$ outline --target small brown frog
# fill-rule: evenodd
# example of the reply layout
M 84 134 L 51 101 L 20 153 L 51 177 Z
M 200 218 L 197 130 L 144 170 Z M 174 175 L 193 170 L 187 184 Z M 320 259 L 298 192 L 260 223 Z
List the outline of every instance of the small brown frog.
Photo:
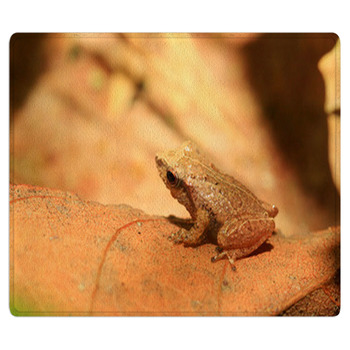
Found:
M 214 237 L 218 246 L 216 256 L 212 257 L 213 262 L 227 256 L 231 264 L 233 270 L 235 270 L 235 260 L 246 256 L 255 250 L 271 236 L 275 226 L 273 218 L 277 215 L 278 211 L 277 207 L 266 203 L 258 199 L 254 194 L 238 181 L 232 177 L 221 172 L 199 152 L 197 148 L 188 140 L 180 148 L 156 155 L 156 164 L 161 177 L 175 199 L 184 205 L 190 214 L 194 223 L 191 229 L 187 230 L 182 228 L 169 238 L 176 243 L 183 243 L 188 246 L 195 246 L 204 242 L 209 236 Z

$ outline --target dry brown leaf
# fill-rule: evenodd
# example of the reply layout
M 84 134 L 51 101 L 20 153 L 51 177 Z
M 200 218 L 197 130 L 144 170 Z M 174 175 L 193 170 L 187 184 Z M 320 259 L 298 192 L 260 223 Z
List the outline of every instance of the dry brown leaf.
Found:
M 127 206 L 115 205 L 104 205 L 94 202 L 86 202 L 69 193 L 29 186 L 11 186 L 10 200 L 11 246 L 11 312 L 17 315 L 232 315 L 277 315 L 333 277 L 339 267 L 339 229 L 330 229 L 301 236 L 286 238 L 279 234 L 274 235 L 259 251 L 237 262 L 237 271 L 233 273 L 227 260 L 211 263 L 210 259 L 214 252 L 214 245 L 208 244 L 193 248 L 175 245 L 166 238 L 178 228 L 166 218 L 151 216 Z

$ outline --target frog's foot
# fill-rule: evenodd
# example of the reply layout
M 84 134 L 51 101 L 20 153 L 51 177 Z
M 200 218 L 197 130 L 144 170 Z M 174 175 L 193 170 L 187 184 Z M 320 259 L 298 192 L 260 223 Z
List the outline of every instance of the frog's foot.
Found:
M 217 253 L 215 256 L 210 259 L 212 260 L 210 261 L 215 262 L 222 259 L 222 258 L 227 257 L 231 265 L 232 270 L 235 271 L 236 271 L 235 261 L 236 259 L 234 254 L 229 251 L 224 250 L 223 251 L 221 247 L 217 247 L 216 249 Z
M 202 243 L 205 239 L 205 235 L 201 234 L 201 232 L 197 230 L 192 230 L 194 229 L 187 230 L 183 228 L 180 229 L 180 230 L 172 234 L 168 239 L 176 244 L 178 244 L 182 243 L 186 246 L 197 246 Z
M 187 238 L 187 235 L 188 231 L 184 229 L 180 229 L 179 231 L 175 232 L 170 236 L 169 235 L 168 240 L 172 241 L 173 243 L 178 244 L 185 242 Z

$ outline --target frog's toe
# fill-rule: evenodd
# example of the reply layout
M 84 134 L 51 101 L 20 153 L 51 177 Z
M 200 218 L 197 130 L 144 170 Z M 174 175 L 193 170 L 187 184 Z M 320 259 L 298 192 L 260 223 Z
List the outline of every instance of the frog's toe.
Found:
M 180 244 L 184 241 L 180 238 L 178 237 L 176 237 L 172 239 L 172 242 L 175 244 Z
M 211 258 L 211 262 L 213 262 L 213 263 L 217 261 L 222 259 L 222 258 L 226 256 L 226 252 L 220 252 L 216 249 L 215 249 L 217 253 L 216 255 Z
M 182 243 L 184 239 L 184 235 L 181 229 L 180 231 L 174 232 L 170 237 L 169 235 L 168 240 L 172 241 L 173 243 L 178 244 Z
M 235 256 L 228 251 L 226 251 L 219 247 L 217 247 L 216 250 L 218 253 L 214 256 L 211 258 L 211 262 L 215 262 L 222 259 L 222 258 L 227 257 L 230 263 L 231 267 L 233 271 L 236 271 L 235 260 Z
M 213 263 L 217 261 L 217 256 L 213 256 L 211 259 L 212 264 Z

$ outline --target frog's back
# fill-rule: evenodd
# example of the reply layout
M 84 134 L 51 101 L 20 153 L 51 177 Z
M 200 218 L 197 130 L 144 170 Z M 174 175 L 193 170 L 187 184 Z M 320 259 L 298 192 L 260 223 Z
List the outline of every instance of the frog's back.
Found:
M 219 220 L 221 217 L 226 218 L 229 216 L 246 216 L 259 214 L 263 215 L 266 211 L 263 206 L 261 201 L 245 186 L 233 177 L 223 173 L 211 165 L 209 170 L 208 168 L 206 172 L 202 172 L 203 175 L 197 177 L 198 191 L 197 198 L 194 199 L 204 202 L 207 209 L 208 207 Z
M 247 187 L 237 180 L 231 176 L 224 174 L 223 175 L 227 182 L 230 189 L 228 196 L 230 202 L 235 204 L 232 205 L 236 211 L 243 215 L 244 214 L 254 213 L 255 214 L 260 212 L 263 214 L 265 211 L 262 204 L 262 201 L 257 198 L 254 193 L 250 191 Z
M 185 151 L 186 146 L 177 151 L 177 157 L 173 158 L 176 165 L 175 167 L 181 179 L 185 180 L 185 186 L 188 196 L 194 204 L 196 208 L 203 207 L 215 215 L 218 219 L 222 218 L 222 220 L 230 216 L 264 215 L 266 211 L 263 207 L 262 202 L 246 187 L 232 176 L 225 174 L 215 167 L 208 159 L 201 155 L 197 149 L 190 145 L 191 151 Z

